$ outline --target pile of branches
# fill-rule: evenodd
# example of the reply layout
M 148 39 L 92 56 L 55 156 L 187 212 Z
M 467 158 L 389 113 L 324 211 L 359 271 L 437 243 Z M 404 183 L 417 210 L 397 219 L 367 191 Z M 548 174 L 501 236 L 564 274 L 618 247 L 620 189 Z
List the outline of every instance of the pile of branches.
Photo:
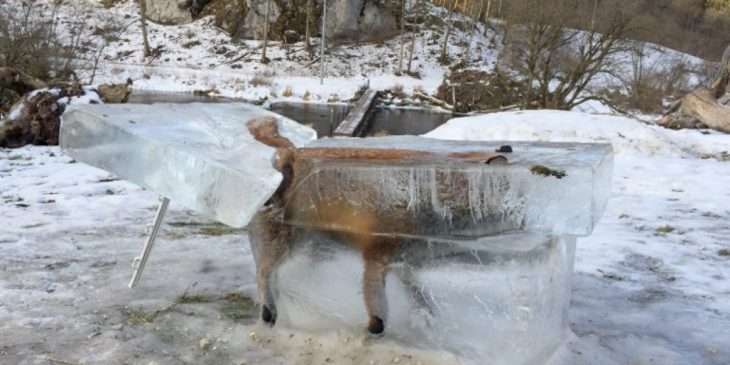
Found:
M 67 103 L 71 98 L 89 93 L 98 93 L 98 97 L 89 100 L 100 100 L 106 103 L 116 103 L 125 102 L 131 92 L 131 79 L 123 84 L 104 84 L 94 90 L 82 87 L 78 82 L 61 82 L 47 83 L 33 77 L 17 69 L 8 67 L 0 67 L 0 90 L 7 90 L 23 96 L 13 104 L 0 122 L 0 147 L 11 148 L 21 147 L 28 144 L 39 145 L 57 145 L 59 141 L 60 117 L 64 111 Z M 60 98 L 67 101 L 59 102 Z
M 470 69 L 460 69 L 452 72 L 437 89 L 436 98 L 444 101 L 449 104 L 454 112 L 465 113 L 477 111 L 484 112 L 501 110 L 514 107 L 526 97 L 526 91 L 523 83 L 519 83 L 497 69 L 488 72 Z

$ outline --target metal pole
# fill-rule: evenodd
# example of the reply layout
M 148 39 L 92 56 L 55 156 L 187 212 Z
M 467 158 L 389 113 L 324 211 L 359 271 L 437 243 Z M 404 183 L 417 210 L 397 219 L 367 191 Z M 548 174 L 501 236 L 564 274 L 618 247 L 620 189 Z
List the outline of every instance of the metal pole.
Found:
M 327 0 L 324 0 L 323 5 L 322 27 L 320 57 L 320 84 L 323 84 L 324 75 L 325 49 L 325 42 L 326 16 Z
M 162 222 L 170 201 L 167 197 L 160 197 L 160 201 L 153 226 L 151 231 L 144 246 L 140 256 L 135 258 L 133 262 L 133 276 L 128 286 L 132 289 L 138 282 L 145 267 L 148 258 Z

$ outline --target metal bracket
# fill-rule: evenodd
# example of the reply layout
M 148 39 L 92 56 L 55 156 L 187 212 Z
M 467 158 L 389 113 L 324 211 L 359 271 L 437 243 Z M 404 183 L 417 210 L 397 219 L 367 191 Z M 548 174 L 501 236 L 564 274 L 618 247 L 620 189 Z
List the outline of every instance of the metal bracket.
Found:
M 161 196 L 153 226 L 151 231 L 143 247 L 141 254 L 133 260 L 133 276 L 128 286 L 132 289 L 138 282 L 145 267 L 148 258 L 162 222 L 170 201 L 168 198 Z

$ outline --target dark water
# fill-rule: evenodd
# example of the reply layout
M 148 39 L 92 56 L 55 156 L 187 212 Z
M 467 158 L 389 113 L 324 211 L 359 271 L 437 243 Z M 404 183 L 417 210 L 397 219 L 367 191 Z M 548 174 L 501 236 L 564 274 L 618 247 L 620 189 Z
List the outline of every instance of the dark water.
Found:
M 423 109 L 377 107 L 370 125 L 369 135 L 418 135 L 433 130 L 454 116 L 453 114 Z M 309 125 L 315 129 L 320 137 L 331 135 L 353 106 L 345 104 L 327 104 L 282 102 L 270 103 L 270 110 L 290 118 L 302 124 Z M 183 103 L 200 102 L 213 103 L 240 102 L 244 100 L 230 98 L 201 96 L 183 93 L 143 92 L 133 92 L 128 102 L 145 104 L 166 102 L 171 103 Z

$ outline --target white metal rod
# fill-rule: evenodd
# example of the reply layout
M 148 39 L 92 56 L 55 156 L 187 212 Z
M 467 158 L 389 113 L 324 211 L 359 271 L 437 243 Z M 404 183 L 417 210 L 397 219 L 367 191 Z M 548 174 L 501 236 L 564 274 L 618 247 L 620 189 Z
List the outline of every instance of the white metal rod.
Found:
M 167 197 L 160 197 L 160 202 L 157 211 L 153 227 L 146 241 L 140 256 L 135 258 L 133 262 L 133 276 L 128 286 L 132 289 L 138 282 L 144 269 L 153 245 L 170 201 Z

